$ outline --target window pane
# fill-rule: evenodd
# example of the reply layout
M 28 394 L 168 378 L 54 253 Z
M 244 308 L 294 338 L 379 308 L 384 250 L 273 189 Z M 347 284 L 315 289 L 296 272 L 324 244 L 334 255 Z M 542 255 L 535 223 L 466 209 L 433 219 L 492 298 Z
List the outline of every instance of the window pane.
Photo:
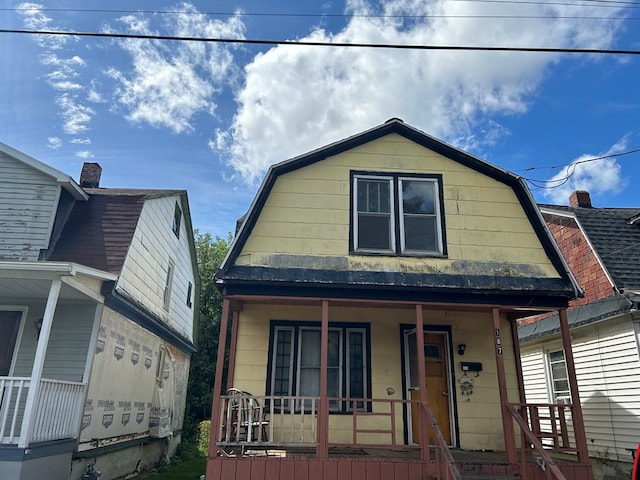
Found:
M 361 178 L 357 180 L 358 201 L 357 206 L 358 212 L 381 213 L 390 213 L 390 184 L 389 180 L 383 180 L 363 179 Z
M 359 214 L 358 219 L 358 248 L 364 249 L 385 250 L 391 250 L 391 234 L 390 215 Z
M 549 358 L 551 362 L 554 362 L 559 361 L 564 362 L 565 358 L 564 357 L 564 353 L 561 349 L 560 351 L 550 352 L 549 354 Z
M 422 216 L 404 215 L 404 250 L 429 251 L 439 251 L 437 235 L 436 216 Z
M 292 343 L 292 330 L 288 330 L 280 329 L 276 331 L 276 353 L 274 369 L 274 381 L 272 395 L 290 395 L 291 365 Z
M 321 332 L 318 330 L 311 330 L 305 329 L 300 332 L 301 338 L 301 351 L 300 349 L 301 366 L 305 367 L 309 366 L 316 367 L 320 367 L 320 340 Z
M 335 330 L 331 330 L 327 333 L 329 334 L 328 343 L 328 367 L 340 367 L 340 332 Z
M 348 385 L 349 390 L 347 393 L 349 397 L 356 398 L 364 398 L 365 394 L 364 387 L 364 336 L 363 332 L 357 331 L 349 331 L 348 336 L 348 359 L 349 367 L 348 376 L 349 374 Z
M 300 369 L 300 380 L 299 378 L 300 386 L 298 395 L 303 396 L 319 396 L 320 372 L 320 367 L 314 368 L 305 367 Z
M 435 214 L 435 203 L 434 192 L 435 182 L 429 181 L 417 181 L 401 180 L 402 190 L 403 212 L 406 214 Z

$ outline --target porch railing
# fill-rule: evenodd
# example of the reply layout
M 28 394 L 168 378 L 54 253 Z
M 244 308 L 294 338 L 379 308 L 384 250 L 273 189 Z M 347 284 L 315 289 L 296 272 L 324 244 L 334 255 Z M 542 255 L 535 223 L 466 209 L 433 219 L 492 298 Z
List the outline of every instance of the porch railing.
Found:
M 521 431 L 521 465 L 524 469 L 526 454 L 532 449 L 538 457 L 537 464 L 544 471 L 547 478 L 558 480 L 567 480 L 551 456 L 549 452 L 579 452 L 575 447 L 575 439 L 572 440 L 568 426 L 567 411 L 572 419 L 573 405 L 569 404 L 507 404 L 508 409 Z
M 436 478 L 444 480 L 461 480 L 462 476 L 453 458 L 435 417 L 433 412 L 427 403 L 422 403 L 421 413 L 425 415 L 434 435 L 434 439 L 435 450 Z
M 31 443 L 71 438 L 75 438 L 78 434 L 86 385 L 82 383 L 48 379 L 41 379 L 38 397 L 35 401 L 34 408 L 35 415 L 31 417 L 34 422 L 30 439 L 26 438 L 29 428 L 24 423 L 27 396 L 31 382 L 29 377 L 0 377 L 0 443 L 27 445 Z

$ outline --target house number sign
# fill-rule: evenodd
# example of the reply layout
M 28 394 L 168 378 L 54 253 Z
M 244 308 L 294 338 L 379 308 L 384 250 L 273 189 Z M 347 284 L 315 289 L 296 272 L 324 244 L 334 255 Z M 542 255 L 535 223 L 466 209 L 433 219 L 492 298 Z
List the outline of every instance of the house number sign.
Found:
M 500 356 L 502 353 L 501 341 L 500 334 L 500 329 L 495 329 L 496 342 L 497 352 Z

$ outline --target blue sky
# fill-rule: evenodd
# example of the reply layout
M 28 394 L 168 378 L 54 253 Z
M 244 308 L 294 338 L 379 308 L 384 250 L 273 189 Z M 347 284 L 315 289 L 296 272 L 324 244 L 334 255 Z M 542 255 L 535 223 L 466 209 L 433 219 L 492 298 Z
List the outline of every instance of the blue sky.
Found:
M 84 161 L 99 162 L 103 168 L 101 186 L 188 189 L 194 227 L 221 237 L 234 229 L 236 219 L 246 211 L 268 166 L 399 117 L 411 125 L 526 178 L 547 181 L 573 175 L 545 190 L 532 185 L 535 197 L 541 203 L 565 203 L 574 189 L 590 190 L 594 206 L 640 206 L 634 187 L 640 175 L 640 153 L 587 162 L 589 158 L 623 153 L 640 148 L 640 56 L 495 52 L 394 50 L 135 40 L 0 33 L 0 140 L 77 178 Z M 222 38 L 437 45 L 615 49 L 640 51 L 640 2 L 462 0 L 413 0 L 324 2 L 195 1 L 191 2 L 66 0 L 37 3 L 8 1 L 0 11 L 0 29 L 57 30 Z

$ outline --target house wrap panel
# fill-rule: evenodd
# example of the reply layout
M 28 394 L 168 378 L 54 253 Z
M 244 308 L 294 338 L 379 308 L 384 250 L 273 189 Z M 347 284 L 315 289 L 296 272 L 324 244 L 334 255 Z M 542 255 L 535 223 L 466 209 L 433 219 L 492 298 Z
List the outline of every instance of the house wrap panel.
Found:
M 41 249 L 47 248 L 60 192 L 60 188 L 55 181 L 42 173 L 14 159 L 0 151 L 0 259 L 7 260 L 37 260 Z

